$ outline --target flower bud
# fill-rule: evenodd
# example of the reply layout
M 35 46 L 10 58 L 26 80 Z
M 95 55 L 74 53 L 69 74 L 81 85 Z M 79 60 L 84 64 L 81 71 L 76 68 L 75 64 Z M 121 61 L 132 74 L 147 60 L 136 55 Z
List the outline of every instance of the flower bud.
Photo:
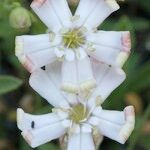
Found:
M 10 24 L 13 28 L 20 29 L 26 29 L 30 27 L 32 23 L 31 19 L 30 14 L 27 9 L 26 9 L 22 7 L 15 7 L 17 8 L 13 9 L 11 13 L 9 18 Z

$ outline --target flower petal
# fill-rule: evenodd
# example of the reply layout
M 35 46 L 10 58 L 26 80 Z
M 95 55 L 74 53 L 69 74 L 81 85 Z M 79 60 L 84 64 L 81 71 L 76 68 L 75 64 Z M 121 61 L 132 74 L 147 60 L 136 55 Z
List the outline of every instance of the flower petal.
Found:
M 108 110 L 104 110 L 100 108 L 102 107 L 96 107 L 92 113 L 93 115 L 99 118 L 106 120 L 108 120 L 117 124 L 123 125 L 125 121 L 124 112 L 122 111 L 118 111 Z
M 95 90 L 92 94 L 88 102 L 89 107 L 93 107 L 98 104 L 98 105 L 104 102 L 104 101 L 112 92 L 114 90 L 125 80 L 126 76 L 123 70 L 118 68 L 113 67 L 109 67 L 109 66 L 105 64 L 99 63 L 98 64 L 93 62 L 93 68 L 95 77 L 96 75 L 97 82 L 97 86 Z M 94 68 L 95 64 L 97 65 L 96 68 Z
M 50 141 L 58 138 L 62 136 L 66 133 L 67 129 L 67 128 L 62 125 L 62 122 L 56 122 L 58 123 L 50 124 L 47 126 L 43 127 L 39 129 L 29 130 L 24 130 L 22 133 L 22 135 L 29 145 L 33 148 L 37 147 Z
M 88 91 L 96 87 L 96 82 L 93 76 L 90 60 L 88 56 L 87 55 L 84 59 L 73 61 L 70 62 L 66 61 L 63 62 L 62 71 L 62 90 L 72 93 L 78 93 L 80 91 Z
M 59 119 L 58 117 L 55 113 L 51 113 L 42 115 L 33 115 L 26 113 L 20 108 L 18 108 L 17 111 L 17 123 L 18 127 L 21 131 L 26 130 L 38 129 L 48 125 L 56 123 L 60 121 L 60 117 Z M 65 117 L 64 119 L 66 119 Z
M 130 135 L 134 128 L 135 120 L 134 108 L 131 106 L 129 106 L 124 109 L 124 116 L 122 116 L 123 118 L 121 119 L 125 121 L 123 122 L 125 123 L 121 124 L 116 123 L 116 118 L 119 117 L 118 120 L 119 122 L 121 116 L 117 114 L 117 117 L 115 113 L 114 116 L 114 120 L 113 122 L 112 118 L 107 116 L 108 115 L 101 117 L 91 117 L 89 121 L 92 124 L 97 127 L 100 133 L 101 134 L 107 137 L 119 142 L 119 143 L 124 144 Z M 112 116 L 112 112 L 110 112 L 110 116 Z M 104 118 L 105 117 L 107 118 Z
M 60 44 L 61 39 L 58 38 L 60 37 L 56 37 L 53 41 L 50 41 L 50 35 L 48 34 L 40 34 L 42 35 L 30 36 L 18 36 L 16 39 L 16 55 L 20 61 L 25 67 L 26 68 L 31 72 L 32 72 L 36 69 L 41 67 L 49 63 L 54 61 L 56 58 L 56 56 L 53 50 L 53 48 Z
M 60 88 L 60 84 L 62 81 L 61 70 L 62 64 L 61 66 L 62 62 L 56 61 L 46 66 L 46 71 L 48 75 L 58 89 Z M 77 104 L 77 99 L 75 94 L 70 93 L 62 92 L 63 95 L 70 104 Z
M 84 132 L 82 128 L 81 131 L 79 133 L 75 133 L 69 137 L 68 147 L 67 150 L 95 150 L 94 141 L 93 143 L 92 133 L 90 132 Z
M 78 48 L 77 50 L 76 48 L 76 55 L 77 59 L 81 60 L 85 58 L 87 56 L 87 52 L 82 48 Z
M 87 55 L 84 59 L 78 60 L 77 61 L 77 65 L 78 79 L 80 87 L 80 91 L 85 92 L 83 91 L 88 91 L 96 87 L 96 80 L 94 78 L 92 69 L 90 60 L 88 56 Z
M 94 47 L 95 51 L 88 51 L 89 54 L 96 59 L 107 64 L 117 66 L 122 66 L 128 57 L 130 53 L 131 45 L 130 32 L 126 31 L 126 32 L 104 31 L 98 31 L 98 32 L 90 34 L 87 38 L 87 42 L 88 41 L 93 44 L 93 49 Z
M 80 19 L 76 22 L 76 26 L 81 27 L 79 26 L 84 26 L 89 29 L 95 28 L 99 26 L 111 13 L 119 9 L 119 5 L 117 4 L 116 0 L 91 0 L 80 0 L 80 2 L 75 14 L 75 16 L 80 16 Z
M 71 93 L 77 93 L 78 91 L 78 87 L 77 74 L 77 70 L 76 61 L 73 61 L 69 62 L 66 60 L 64 60 L 62 66 L 62 84 L 61 89 L 64 91 Z
M 123 125 L 119 134 L 118 140 L 119 138 L 120 143 L 124 144 L 131 134 L 134 129 L 135 125 L 135 113 L 134 108 L 133 106 L 129 106 L 124 109 L 125 121 L 124 125 Z
M 60 84 L 62 79 L 61 74 L 62 62 L 58 61 L 54 61 L 54 62 L 49 64 L 45 66 L 45 70 L 51 80 L 52 82 L 53 80 L 53 82 L 58 89 L 60 88 Z
M 69 108 L 69 104 L 68 103 L 65 99 L 61 93 L 62 92 L 58 89 L 57 88 L 53 82 L 49 77 L 47 73 L 41 69 L 38 70 L 31 74 L 30 81 L 29 79 L 30 86 L 44 98 L 51 104 L 56 107 L 62 107 Z
M 57 32 L 63 27 L 69 27 L 71 26 L 71 22 L 70 20 L 72 16 L 72 15 L 67 2 L 66 0 L 58 0 L 60 1 L 52 0 L 45 0 L 41 5 L 38 0 L 34 0 L 31 5 L 31 7 L 34 11 L 39 17 L 46 25 L 50 30 Z
M 70 62 L 70 61 L 74 61 L 75 59 L 75 54 L 71 49 L 67 49 L 65 52 L 65 59 Z

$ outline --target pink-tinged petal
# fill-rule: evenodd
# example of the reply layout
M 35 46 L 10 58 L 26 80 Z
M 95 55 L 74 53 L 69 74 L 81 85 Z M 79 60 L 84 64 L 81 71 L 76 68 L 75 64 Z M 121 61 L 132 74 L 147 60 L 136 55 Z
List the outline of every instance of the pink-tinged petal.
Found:
M 71 27 L 71 23 L 72 24 L 70 20 L 71 20 L 72 14 L 69 8 L 68 4 L 66 0 L 58 0 L 60 1 L 52 0 L 34 0 L 31 5 L 31 7 L 34 11 L 39 17 L 46 25 L 50 30 L 57 32 L 62 28 L 65 27 Z
M 31 73 L 36 69 L 35 65 L 31 60 L 31 59 L 27 57 L 21 57 L 23 56 L 19 57 L 19 60 L 24 67 L 25 68 Z
M 45 71 L 41 69 L 37 70 L 33 73 L 31 74 L 29 82 L 30 86 L 38 93 L 44 98 L 51 104 L 57 108 L 61 107 L 62 108 L 69 108 L 69 104 L 68 103 L 62 94 L 60 90 L 60 89 L 57 88 L 53 82 L 49 77 L 46 71 Z
M 101 134 L 122 144 L 124 144 L 129 137 L 134 128 L 135 120 L 134 108 L 131 106 L 129 106 L 125 108 L 123 112 L 110 111 L 108 115 L 108 111 L 99 110 L 95 110 L 94 115 L 94 116 L 89 119 L 89 123 L 97 127 L 100 133 Z M 97 107 L 96 109 L 98 109 Z
M 122 44 L 124 47 L 124 51 L 129 52 L 130 52 L 131 46 L 131 37 L 130 32 L 124 32 L 123 36 L 122 37 Z
M 32 36 L 18 36 L 16 39 L 16 45 L 15 49 L 16 55 L 17 56 L 19 60 L 28 71 L 29 69 L 29 72 L 32 72 L 41 67 L 45 66 L 45 65 L 50 63 L 56 60 L 56 56 L 54 52 L 54 47 L 55 47 L 60 44 L 61 40 L 57 36 L 54 41 L 50 41 L 50 39 L 49 34 L 40 34 L 42 35 Z
M 75 15 L 80 17 L 78 21 L 77 19 L 76 26 L 81 27 L 79 26 L 84 26 L 90 30 L 99 26 L 110 14 L 119 9 L 119 5 L 117 4 L 116 0 L 91 0 L 80 0 L 79 5 L 77 9 Z
M 33 115 L 26 113 L 20 108 L 18 108 L 17 111 L 17 123 L 18 127 L 21 131 L 26 130 L 38 129 L 49 125 L 52 124 L 56 123 L 60 121 L 60 119 L 56 113 L 52 113 L 41 115 Z M 62 119 L 66 119 L 65 117 Z
M 33 3 L 37 5 L 39 7 L 40 7 L 44 4 L 46 0 L 33 0 Z
M 131 48 L 131 45 L 130 32 L 126 31 L 125 32 L 121 31 L 122 32 L 108 31 L 98 31 L 98 32 L 90 34 L 89 35 L 87 38 L 87 40 L 90 44 L 91 42 L 92 48 L 96 51 L 91 51 L 90 48 L 89 49 L 87 45 L 87 51 L 89 54 L 89 55 L 93 57 L 99 61 L 107 64 L 110 65 L 121 67 L 122 67 L 125 62 L 129 56 Z
M 96 63 L 93 61 L 92 60 L 93 66 L 93 70 L 95 78 L 97 82 L 97 86 L 95 90 L 92 93 L 90 98 L 89 99 L 88 104 L 90 108 L 100 104 L 103 103 L 110 94 L 125 80 L 126 76 L 123 70 L 119 68 L 111 67 L 105 64 L 100 63 Z
M 125 123 L 121 129 L 120 134 L 119 132 L 119 137 L 118 137 L 120 141 L 120 143 L 124 144 L 127 140 L 131 134 L 134 129 L 135 123 L 135 113 L 134 108 L 133 106 L 129 106 L 125 108 L 124 111 L 125 119 Z
M 54 124 L 50 124 L 47 126 L 45 126 L 39 129 L 25 130 L 22 132 L 23 139 L 24 138 L 31 147 L 34 148 L 51 141 L 52 140 L 56 139 L 62 136 L 66 133 L 67 129 L 67 128 L 62 125 L 62 122 L 58 122 Z

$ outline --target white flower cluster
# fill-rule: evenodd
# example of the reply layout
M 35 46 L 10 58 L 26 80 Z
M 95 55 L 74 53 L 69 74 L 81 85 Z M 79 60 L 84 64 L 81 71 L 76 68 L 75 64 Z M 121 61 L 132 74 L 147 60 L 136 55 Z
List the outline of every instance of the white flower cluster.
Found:
M 48 28 L 49 33 L 29 36 L 18 36 L 16 39 L 16 55 L 20 61 L 31 74 L 29 83 L 31 87 L 52 105 L 54 106 L 52 113 L 41 115 L 32 115 L 25 113 L 20 107 L 17 111 L 17 121 L 19 129 L 22 131 L 22 135 L 32 148 L 39 146 L 52 140 L 64 136 L 67 142 L 67 150 L 95 150 L 95 133 L 101 135 L 108 137 L 123 144 L 128 138 L 134 128 L 135 119 L 134 108 L 131 106 L 126 107 L 123 111 L 112 111 L 102 109 L 101 105 L 108 96 L 125 80 L 126 76 L 122 68 L 130 53 L 131 46 L 130 35 L 128 31 L 122 31 L 118 32 L 112 31 L 105 31 L 97 30 L 97 27 L 113 12 L 119 9 L 119 6 L 115 0 L 80 0 L 78 7 L 74 15 L 71 12 L 68 5 L 67 0 L 34 0 L 30 6 Z M 40 69 L 45 65 L 45 69 Z

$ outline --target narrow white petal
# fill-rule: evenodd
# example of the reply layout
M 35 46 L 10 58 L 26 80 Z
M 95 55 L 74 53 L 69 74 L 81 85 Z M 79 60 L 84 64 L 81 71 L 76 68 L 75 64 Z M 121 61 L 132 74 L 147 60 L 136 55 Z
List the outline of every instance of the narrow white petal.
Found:
M 112 122 L 111 121 L 99 118 L 97 118 L 98 120 L 98 125 L 96 126 L 100 133 L 101 134 L 104 136 L 105 136 L 109 138 L 117 141 L 119 133 L 121 129 L 121 126 Z M 95 118 L 94 117 L 90 119 L 91 124 L 93 122 L 91 121 Z
M 30 36 L 18 36 L 16 39 L 16 46 L 15 51 L 16 49 L 16 55 L 20 61 L 25 67 L 26 68 L 31 72 L 32 72 L 36 69 L 41 67 L 49 63 L 54 61 L 56 58 L 53 48 L 60 44 L 60 40 L 61 39 L 57 38 L 52 42 L 50 40 L 49 34 L 40 34 L 42 35 Z
M 111 0 L 111 3 L 109 2 L 110 0 L 80 0 L 80 2 L 75 14 L 76 16 L 80 16 L 80 19 L 76 22 L 77 26 L 81 26 L 83 25 L 89 29 L 95 28 L 99 26 L 111 13 L 119 9 L 119 6 L 115 0 Z
M 78 48 L 77 50 L 76 48 L 76 55 L 77 59 L 81 60 L 85 58 L 87 56 L 87 52 L 82 48 Z
M 112 92 L 114 90 L 125 80 L 126 76 L 123 70 L 118 68 L 110 67 L 104 64 L 100 64 L 99 62 L 99 69 L 97 68 L 99 70 L 94 70 L 94 71 L 95 76 L 97 76 L 97 79 L 96 77 L 98 83 L 97 82 L 97 86 L 96 88 L 92 94 L 90 100 L 89 98 L 88 104 L 91 108 L 92 107 L 96 105 L 97 105 L 97 100 L 98 100 L 102 101 L 99 103 L 102 103 Z M 94 66 L 94 61 L 93 64 Z M 98 77 L 99 76 L 99 79 Z
M 118 137 L 118 141 L 122 144 L 124 144 L 127 140 L 131 134 L 134 129 L 135 123 L 135 115 L 134 108 L 133 106 L 129 106 L 124 109 L 125 121 L 124 125 L 122 127 Z
M 68 146 L 67 150 L 81 150 L 81 146 L 80 142 L 81 138 L 80 140 L 81 136 L 80 138 L 80 133 L 76 134 L 74 134 L 69 137 Z
M 69 62 L 66 60 L 64 60 L 62 66 L 62 88 L 61 86 L 62 90 L 72 93 L 76 93 L 78 92 L 78 88 L 77 75 L 77 69 L 76 62 L 74 61 Z
M 71 25 L 70 19 L 72 16 L 71 12 L 67 3 L 66 0 L 58 0 L 60 1 L 52 0 L 45 0 L 41 5 L 40 1 L 34 0 L 31 5 L 31 7 L 34 11 L 39 17 L 47 26 L 50 30 L 57 32 L 63 27 L 70 27 Z
M 91 133 L 82 133 L 81 136 L 81 150 L 95 150 L 95 148 L 92 135 Z
M 132 132 L 134 128 L 135 120 L 134 108 L 131 106 L 127 106 L 122 113 L 125 114 L 123 115 L 122 116 L 121 112 L 119 112 L 120 114 L 115 114 L 116 112 L 112 114 L 111 115 L 112 111 L 110 111 L 110 118 L 107 113 L 103 112 L 102 113 L 99 117 L 99 115 L 96 116 L 98 117 L 91 117 L 89 120 L 90 123 L 97 127 L 100 133 L 101 134 L 118 142 L 122 144 L 124 144 L 129 137 Z M 100 116 L 102 115 L 104 115 L 105 116 Z M 111 118 L 112 116 L 113 118 L 113 119 Z
M 92 69 L 90 60 L 88 56 L 87 55 L 84 59 L 78 60 L 77 61 L 77 65 L 78 79 L 80 86 L 80 90 L 83 91 L 90 91 L 88 90 L 92 89 L 96 87 L 96 80 L 94 78 Z
M 117 57 L 119 54 L 119 49 L 115 49 L 111 47 L 107 47 L 99 45 L 95 45 L 93 46 L 95 50 L 96 51 L 88 52 L 90 56 L 94 58 L 103 63 L 107 63 L 106 64 L 119 67 L 119 65 L 117 63 Z
M 106 31 L 98 31 L 98 32 L 90 34 L 87 38 L 87 42 L 88 41 L 93 44 L 93 49 L 94 47 L 95 51 L 89 51 L 89 54 L 96 59 L 107 64 L 112 65 L 118 66 L 122 66 L 123 64 L 127 59 L 129 55 L 131 47 L 131 43 L 130 34 L 128 31 L 124 32 Z
M 41 69 L 38 70 L 31 74 L 30 80 L 29 82 L 31 87 L 37 92 L 51 104 L 56 107 L 67 107 L 68 109 L 69 105 L 67 101 L 66 101 L 62 95 L 60 90 L 56 87 L 52 80 L 49 79 L 51 78 L 49 78 L 47 73 Z
M 51 113 L 42 115 L 32 115 L 24 112 L 22 109 L 18 108 L 17 111 L 17 123 L 18 127 L 21 131 L 26 130 L 38 129 L 48 125 L 56 123 L 60 121 L 60 117 L 59 119 L 58 117 L 55 113 Z
M 83 131 L 82 127 L 79 133 L 75 133 L 69 137 L 68 147 L 67 150 L 95 150 L 95 148 L 93 140 L 92 133 L 90 132 L 83 132 Z
M 66 61 L 70 62 L 75 60 L 75 54 L 73 50 L 69 49 L 65 51 L 65 57 Z
M 111 122 L 113 122 L 117 124 L 123 125 L 125 121 L 124 112 L 123 111 L 119 111 L 107 110 L 102 110 L 101 108 L 97 107 L 96 107 L 92 113 L 93 115 L 99 118 L 110 121 Z
M 22 135 L 29 145 L 33 148 L 37 147 L 41 145 L 51 141 L 51 140 L 56 139 L 62 136 L 66 133 L 67 128 L 64 127 L 61 122 L 58 122 L 54 124 L 49 124 L 48 126 L 44 126 L 43 128 L 32 130 L 24 130 L 22 133 Z
M 56 61 L 54 62 L 49 64 L 45 66 L 45 70 L 51 80 L 52 82 L 53 80 L 53 82 L 58 89 L 60 88 L 60 84 L 62 79 L 61 74 L 62 62 L 58 61 Z
M 92 133 L 92 126 L 90 124 L 86 123 L 82 125 L 81 128 L 83 133 Z
M 98 61 L 97 60 L 90 57 L 91 62 L 92 66 L 93 73 L 94 77 L 96 80 L 97 84 L 102 81 L 102 80 L 109 69 L 110 69 L 108 65 L 106 64 L 104 64 Z
M 50 64 L 46 66 L 46 71 L 48 75 L 58 89 L 60 89 L 61 84 L 60 86 L 60 84 L 62 81 L 61 71 L 62 67 L 61 69 L 62 65 L 62 62 L 56 61 L 55 62 Z M 63 95 L 70 104 L 77 104 L 77 99 L 75 94 L 70 93 L 62 92 Z
M 130 41 L 127 45 L 127 43 L 130 39 L 130 32 L 126 31 L 119 31 L 121 32 L 117 31 L 97 31 L 97 32 L 89 34 L 87 37 L 87 40 L 94 43 L 102 46 L 111 47 L 122 50 L 123 51 L 130 51 L 130 46 L 131 48 L 130 44 L 131 46 Z

